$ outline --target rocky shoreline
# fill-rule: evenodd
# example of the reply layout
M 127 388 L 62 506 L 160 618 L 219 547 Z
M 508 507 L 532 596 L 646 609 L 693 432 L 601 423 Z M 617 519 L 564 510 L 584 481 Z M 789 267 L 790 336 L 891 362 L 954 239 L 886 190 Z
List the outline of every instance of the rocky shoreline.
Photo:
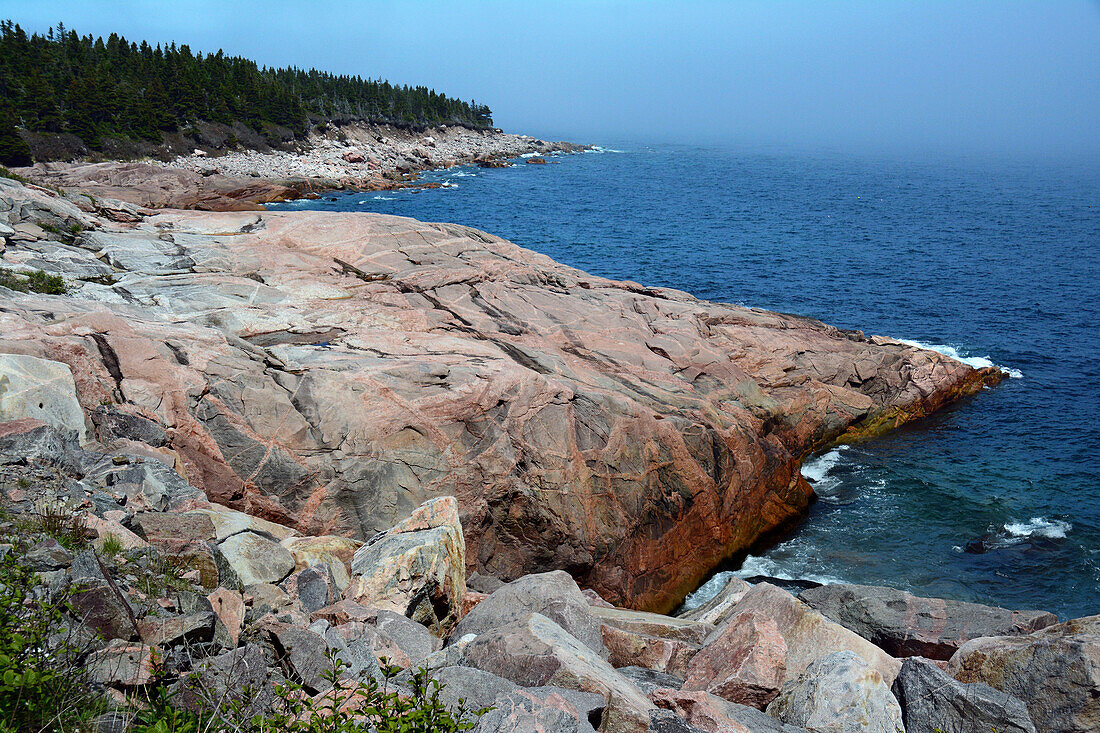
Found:
M 407 699 L 419 699 L 418 674 L 444 685 L 441 702 L 457 715 L 485 708 L 471 719 L 480 733 L 571 731 L 575 733 L 796 733 L 809 731 L 915 733 L 942 731 L 1035 733 L 1095 731 L 1100 670 L 1100 616 L 1059 623 L 1052 614 L 917 597 L 888 588 L 845 585 L 820 586 L 795 596 L 773 585 L 732 580 L 712 601 L 677 618 L 615 607 L 562 571 L 523 575 L 508 583 L 484 574 L 466 575 L 466 541 L 454 497 L 433 498 L 366 543 L 339 536 L 309 536 L 210 501 L 159 460 L 117 449 L 103 453 L 80 444 L 78 433 L 27 418 L 0 423 L 0 565 L 13 562 L 35 572 L 37 599 L 63 598 L 69 606 L 59 625 L 82 645 L 76 653 L 83 672 L 114 708 L 92 722 L 98 731 L 127 730 L 145 691 L 166 686 L 175 704 L 233 725 L 231 699 L 249 715 L 263 715 L 275 705 L 279 686 L 292 682 L 315 710 L 334 694 L 333 681 L 321 673 L 335 657 L 348 680 L 376 679 Z M 55 386 L 53 408 L 78 409 L 72 379 L 67 393 Z M 4 356 L 0 366 L 29 368 L 32 357 Z
M 317 195 L 325 190 L 346 189 L 369 191 L 424 185 L 417 182 L 418 172 L 462 165 L 505 166 L 516 156 L 581 152 L 589 147 L 567 142 L 549 142 L 523 135 L 506 134 L 497 130 L 472 130 L 461 127 L 441 127 L 418 132 L 388 126 L 352 124 L 312 132 L 298 151 L 267 151 L 195 148 L 194 153 L 165 162 L 152 159 L 133 162 L 68 163 L 55 162 L 15 169 L 16 173 L 43 185 L 65 190 L 77 190 L 98 198 L 117 199 L 140 206 L 221 211 L 263 210 L 263 204 Z
M 713 600 L 680 616 L 665 616 L 719 563 L 800 520 L 814 495 L 799 471 L 803 458 L 830 445 L 874 436 L 999 382 L 1005 375 L 888 338 L 836 329 L 810 319 L 697 300 L 686 293 L 594 277 L 475 229 L 372 214 L 156 210 L 69 187 L 64 193 L 0 178 L 0 236 L 4 269 L 46 274 L 0 290 L 0 554 L 36 572 L 35 598 L 65 597 L 82 646 L 81 665 L 117 709 L 99 730 L 126 730 L 129 699 L 164 683 L 189 707 L 250 685 L 249 705 L 267 706 L 274 683 L 291 680 L 322 702 L 332 683 L 319 673 L 333 654 L 358 676 L 384 678 L 413 697 L 417 669 L 446 685 L 446 704 L 493 708 L 478 720 L 476 731 L 709 731 L 1088 731 L 1100 718 L 1100 616 L 1058 623 L 1052 614 L 922 598 L 888 588 L 825 586 L 793 595 L 771 584 L 731 581 Z M 400 669 L 383 675 L 382 658 Z
M 69 191 L 66 196 L 1 181 L 9 208 L 4 265 L 57 273 L 70 284 L 66 296 L 13 294 L 1 319 L 0 350 L 63 363 L 76 377 L 86 435 L 103 435 L 104 411 L 119 412 L 156 428 L 158 444 L 141 449 L 177 468 L 211 499 L 312 534 L 342 533 L 363 539 L 390 526 L 431 496 L 456 495 L 468 534 L 470 568 L 509 579 L 534 571 L 567 568 L 578 580 L 620 605 L 669 612 L 719 563 L 800 520 L 814 495 L 799 471 L 803 456 L 839 441 L 862 439 L 922 416 L 1004 377 L 996 368 L 978 370 L 934 352 L 802 318 L 696 300 L 685 293 L 596 278 L 472 228 L 369 214 L 309 212 L 220 213 L 147 210 Z

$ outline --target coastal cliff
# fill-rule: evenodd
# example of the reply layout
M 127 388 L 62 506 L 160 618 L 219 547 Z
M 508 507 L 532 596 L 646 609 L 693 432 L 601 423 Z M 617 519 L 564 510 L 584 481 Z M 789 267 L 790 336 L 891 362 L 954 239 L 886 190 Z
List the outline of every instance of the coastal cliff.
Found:
M 16 173 L 47 186 L 83 192 L 97 198 L 112 198 L 142 206 L 213 211 L 263 211 L 263 204 L 318 196 L 317 192 L 340 188 L 375 191 L 416 186 L 418 172 L 460 165 L 504 166 L 517 155 L 583 151 L 585 146 L 567 142 L 550 142 L 525 135 L 515 135 L 494 129 L 476 130 L 446 125 L 417 131 L 385 125 L 352 122 L 310 131 L 293 150 L 254 150 L 226 148 L 224 140 L 216 139 L 190 153 L 163 161 L 150 158 L 129 162 L 47 162 L 15 169 Z
M 814 495 L 798 469 L 808 453 L 840 441 L 861 439 L 930 413 L 1003 377 L 996 369 L 977 370 L 940 354 L 883 338 L 836 329 L 811 319 L 701 301 L 681 292 L 594 277 L 475 229 L 364 213 L 151 211 L 96 196 L 53 192 L 0 179 L 4 265 L 60 273 L 69 285 L 67 295 L 5 293 L 0 322 L 0 351 L 65 363 L 74 375 L 86 439 L 135 451 L 169 464 L 212 500 L 310 534 L 367 538 L 401 521 L 426 499 L 454 495 L 465 534 L 467 570 L 509 580 L 534 572 L 560 568 L 617 605 L 668 612 L 719 563 L 801 518 Z

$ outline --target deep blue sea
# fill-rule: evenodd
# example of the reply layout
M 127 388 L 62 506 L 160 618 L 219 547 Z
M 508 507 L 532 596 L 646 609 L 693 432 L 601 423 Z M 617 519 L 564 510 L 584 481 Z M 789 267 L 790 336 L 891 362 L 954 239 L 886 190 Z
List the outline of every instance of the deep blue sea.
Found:
M 424 175 L 445 188 L 375 193 L 340 193 L 280 207 L 361 210 L 473 225 L 597 275 L 683 289 L 703 298 L 814 316 L 832 324 L 949 348 L 966 358 L 985 358 L 1020 375 L 954 407 L 876 441 L 808 460 L 804 471 L 821 496 L 803 525 L 789 537 L 745 561 L 738 574 L 890 585 L 927 595 L 1054 611 L 1064 618 L 1100 612 L 1100 166 L 994 160 L 915 160 L 621 144 L 600 152 L 552 157 L 553 164 L 494 169 L 458 168 Z M 966 552 L 967 544 L 983 538 L 984 553 Z

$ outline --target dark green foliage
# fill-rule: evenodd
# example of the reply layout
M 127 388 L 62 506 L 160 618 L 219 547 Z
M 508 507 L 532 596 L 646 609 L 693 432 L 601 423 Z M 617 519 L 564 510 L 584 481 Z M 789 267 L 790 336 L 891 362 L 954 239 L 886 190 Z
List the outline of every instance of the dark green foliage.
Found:
M 448 124 L 479 128 L 492 126 L 489 107 L 450 98 L 425 87 L 395 86 L 388 82 L 293 68 L 270 69 L 243 58 L 216 54 L 193 54 L 188 46 L 136 44 L 114 34 L 107 39 L 79 36 L 60 25 L 45 36 L 27 33 L 9 20 L 0 23 L 0 164 L 29 165 L 29 150 L 14 128 L 43 133 L 73 133 L 94 149 L 109 135 L 160 141 L 164 132 L 183 130 L 196 122 L 242 123 L 259 132 L 275 124 L 301 136 L 312 124 L 330 120 L 349 120 L 417 126 Z
M 471 710 L 461 703 L 454 713 L 447 710 L 439 698 L 441 687 L 438 682 L 429 678 L 426 670 L 418 669 L 410 679 L 411 696 L 403 697 L 388 685 L 401 672 L 400 668 L 384 665 L 385 683 L 381 684 L 369 675 L 351 682 L 346 679 L 346 665 L 332 648 L 328 654 L 330 666 L 320 674 L 332 686 L 327 692 L 316 698 L 304 697 L 300 684 L 288 683 L 276 687 L 277 708 L 274 713 L 253 718 L 253 726 L 259 730 L 276 730 L 287 733 L 451 733 L 473 729 L 480 716 L 489 710 Z
M 14 173 L 2 166 L 0 166 L 0 177 L 15 180 L 22 183 L 30 183 L 29 179 Z
M 24 275 L 7 270 L 0 270 L 0 286 L 21 292 L 33 292 L 52 295 L 65 295 L 68 291 L 63 279 L 59 276 L 46 273 L 42 271 L 34 271 Z
M 81 651 L 73 645 L 67 632 L 66 600 L 52 601 L 34 589 L 38 582 L 33 571 L 17 562 L 14 550 L 0 558 L 0 713 L 0 731 L 7 733 L 39 733 L 46 730 L 71 731 L 81 728 L 104 706 L 95 696 L 81 665 Z
M 14 126 L 15 119 L 11 111 L 2 108 L 4 102 L 0 101 L 0 164 L 7 166 L 27 166 L 32 164 L 31 153 L 29 146 L 19 135 Z M 4 83 L 0 79 L 0 89 L 4 89 Z

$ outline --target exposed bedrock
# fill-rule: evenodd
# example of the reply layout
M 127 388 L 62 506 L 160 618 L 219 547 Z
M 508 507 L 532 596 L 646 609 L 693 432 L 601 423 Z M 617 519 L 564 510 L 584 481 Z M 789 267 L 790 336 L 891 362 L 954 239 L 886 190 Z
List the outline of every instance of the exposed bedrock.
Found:
M 465 532 L 468 570 L 508 580 L 530 573 L 560 568 L 617 605 L 668 612 L 718 563 L 802 516 L 813 495 L 798 469 L 805 454 L 837 441 L 862 438 L 929 413 L 1000 378 L 995 370 L 976 370 L 932 351 L 831 327 L 810 319 L 697 300 L 686 293 L 597 278 L 472 228 L 370 214 L 167 211 L 122 224 L 99 217 L 110 202 L 63 198 L 0 179 L 0 215 L 12 225 L 47 219 L 68 235 L 25 233 L 6 239 L 5 262 L 25 262 L 24 251 L 49 245 L 51 256 L 34 260 L 40 269 L 65 266 L 73 290 L 66 297 L 1 292 L 0 353 L 23 354 L 69 365 L 91 435 L 170 462 L 214 501 L 317 535 L 343 534 L 365 539 L 399 522 L 427 498 L 454 495 Z

